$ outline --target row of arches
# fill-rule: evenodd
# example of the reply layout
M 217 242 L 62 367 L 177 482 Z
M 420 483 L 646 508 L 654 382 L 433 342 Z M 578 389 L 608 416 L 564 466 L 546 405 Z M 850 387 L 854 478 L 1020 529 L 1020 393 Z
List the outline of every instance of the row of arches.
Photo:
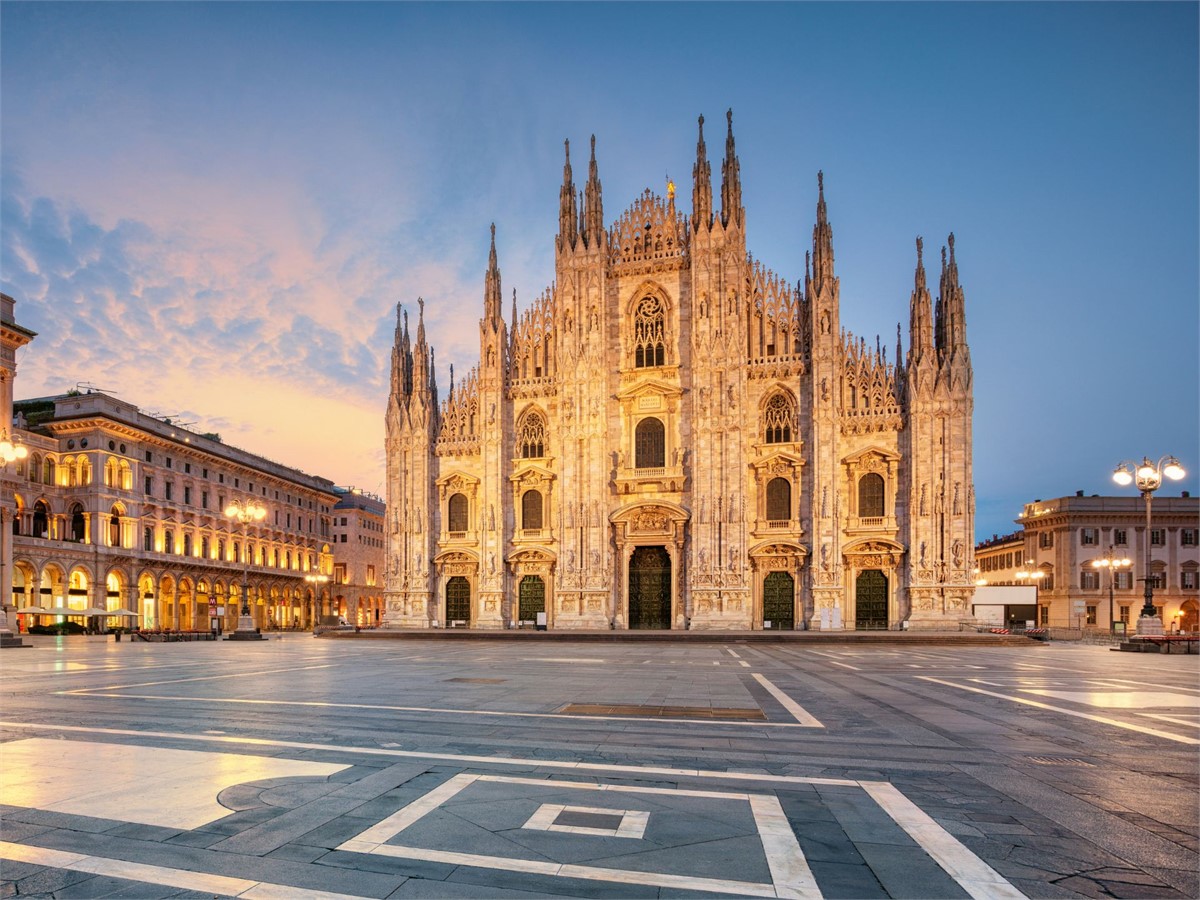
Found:
M 242 600 L 243 585 L 239 577 L 213 578 L 201 575 L 143 570 L 134 578 L 124 568 L 114 567 L 104 572 L 100 584 L 90 568 L 82 564 L 68 567 L 55 562 L 40 563 L 21 556 L 13 560 L 11 589 L 15 613 L 26 619 L 23 626 L 50 619 L 42 614 L 21 612 L 29 607 L 79 610 L 78 614 L 65 616 L 86 625 L 97 621 L 105 627 L 129 626 L 133 621 L 146 630 L 210 631 L 216 618 L 219 630 L 235 630 Z M 263 630 L 294 628 L 308 629 L 330 619 L 345 618 L 349 623 L 367 626 L 378 625 L 382 604 L 372 606 L 351 601 L 335 586 L 316 592 L 312 587 L 278 579 L 250 577 L 245 588 L 255 626 Z M 138 615 L 88 616 L 84 610 L 131 610 Z

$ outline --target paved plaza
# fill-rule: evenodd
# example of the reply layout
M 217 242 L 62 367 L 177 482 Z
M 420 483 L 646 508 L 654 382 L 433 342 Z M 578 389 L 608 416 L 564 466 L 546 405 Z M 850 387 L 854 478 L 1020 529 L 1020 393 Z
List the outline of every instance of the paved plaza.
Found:
M 132 643 L 92 638 L 25 638 L 34 647 L 2 654 L 0 896 L 329 898 L 338 897 L 827 897 L 831 898 L 1198 897 L 1197 790 L 1200 701 L 1197 656 L 1114 653 L 1103 647 L 1067 644 L 996 647 L 757 643 L 580 643 L 552 636 L 543 641 L 328 640 L 292 634 L 259 642 Z

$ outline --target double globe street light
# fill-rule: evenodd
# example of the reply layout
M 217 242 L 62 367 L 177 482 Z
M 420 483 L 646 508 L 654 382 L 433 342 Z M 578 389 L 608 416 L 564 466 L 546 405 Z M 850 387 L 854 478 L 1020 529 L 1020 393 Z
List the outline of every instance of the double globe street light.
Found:
M 1106 568 L 1109 572 L 1109 603 L 1108 608 L 1109 630 L 1112 631 L 1114 623 L 1114 583 L 1118 569 L 1132 565 L 1132 560 L 1126 557 L 1117 554 L 1114 547 L 1110 546 L 1103 556 L 1092 561 L 1092 566 L 1096 568 Z
M 1135 483 L 1145 500 L 1145 539 L 1144 604 L 1138 621 L 1137 634 L 1163 634 L 1163 624 L 1156 612 L 1153 602 L 1151 536 L 1151 505 L 1154 492 L 1161 486 L 1164 477 L 1178 482 L 1186 476 L 1186 472 L 1174 456 L 1164 456 L 1156 464 L 1144 456 L 1142 463 L 1137 465 L 1127 461 L 1118 465 L 1113 474 L 1113 479 L 1118 485 L 1125 486 Z
M 248 590 L 248 570 L 249 560 L 248 527 L 251 522 L 260 522 L 266 517 L 267 509 L 258 500 L 234 500 L 226 506 L 224 513 L 226 517 L 241 522 L 243 529 L 243 574 L 240 613 L 236 631 L 227 638 L 231 640 L 263 640 L 261 633 L 256 629 L 250 608 Z

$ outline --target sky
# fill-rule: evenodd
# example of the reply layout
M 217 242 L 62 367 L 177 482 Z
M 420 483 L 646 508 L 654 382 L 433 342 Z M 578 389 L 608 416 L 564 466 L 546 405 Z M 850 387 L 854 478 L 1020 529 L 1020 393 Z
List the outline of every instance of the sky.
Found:
M 522 310 L 551 283 L 564 139 L 572 140 L 577 184 L 585 179 L 587 141 L 593 133 L 609 225 L 648 187 L 662 194 L 669 175 L 688 206 L 698 115 L 703 113 L 717 196 L 726 109 L 733 109 L 750 253 L 789 282 L 800 279 L 815 217 L 817 171 L 823 169 L 845 329 L 894 348 L 897 322 L 907 336 L 916 236 L 923 235 L 936 284 L 937 248 L 954 232 L 975 378 L 974 453 L 978 538 L 1010 532 L 1023 503 L 1069 493 L 1132 493 L 1109 480 L 1120 461 L 1176 454 L 1190 474 L 1162 491 L 1197 490 L 1200 469 L 1198 27 L 1197 3 L 534 3 L 21 3 L 0 1 L 0 289 L 16 298 L 16 321 L 40 334 L 18 357 L 18 399 L 90 386 L 269 458 L 346 485 L 384 494 L 383 425 L 397 302 L 414 316 L 420 295 L 445 397 L 450 363 L 463 375 L 476 363 L 490 224 L 494 222 L 506 309 L 513 289 Z

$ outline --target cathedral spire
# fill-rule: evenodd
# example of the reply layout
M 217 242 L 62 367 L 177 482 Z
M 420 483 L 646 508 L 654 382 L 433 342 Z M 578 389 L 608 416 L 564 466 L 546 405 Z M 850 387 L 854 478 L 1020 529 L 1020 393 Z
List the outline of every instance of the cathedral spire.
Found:
M 501 306 L 501 279 L 498 267 L 495 240 L 495 224 L 491 223 L 491 239 L 488 270 L 485 275 L 485 297 L 484 318 L 486 323 L 494 328 L 498 328 L 501 322 L 502 313 Z
M 701 228 L 710 229 L 713 221 L 712 202 L 711 168 L 706 155 L 706 148 L 703 132 L 704 116 L 700 115 L 698 120 L 699 128 L 696 161 L 693 170 L 693 215 L 692 219 L 693 233 L 698 232 Z
M 909 368 L 915 368 L 928 361 L 933 360 L 934 348 L 933 326 L 930 295 L 926 283 L 926 275 L 923 263 L 923 241 L 921 237 L 916 237 L 917 261 L 914 277 L 914 287 L 910 302 L 910 349 L 908 362 Z
M 726 226 L 733 222 L 740 226 L 743 221 L 742 196 L 740 178 L 740 165 L 736 155 L 732 127 L 732 112 L 730 108 L 727 112 L 727 133 L 725 158 L 722 165 L 722 188 L 721 193 L 722 203 L 721 216 L 722 224 Z
M 563 184 L 560 190 L 560 229 L 557 241 L 558 251 L 562 252 L 575 246 L 577 235 L 577 228 L 578 216 L 575 197 L 575 192 L 569 155 L 569 140 L 565 140 L 565 160 L 563 174 Z
M 943 272 L 940 287 L 937 328 L 940 354 L 943 366 L 965 367 L 969 370 L 969 353 L 966 342 L 965 325 L 964 293 L 960 283 L 955 254 L 955 240 L 952 232 L 948 237 L 949 259 L 945 262 L 945 250 L 943 250 Z
M 408 378 L 408 355 L 406 319 L 401 304 L 396 303 L 396 326 L 394 334 L 394 341 L 391 357 L 390 389 L 391 403 L 407 402 L 407 396 L 411 391 L 411 384 Z
M 818 171 L 819 195 L 817 209 L 817 220 L 813 234 L 813 278 L 819 289 L 825 283 L 833 278 L 833 264 L 834 258 L 832 242 L 832 230 L 828 221 L 823 182 L 823 171 Z
M 583 231 L 584 244 L 591 249 L 600 246 L 604 229 L 601 185 L 598 175 L 598 169 L 595 153 L 595 134 L 591 138 L 591 150 L 588 180 L 586 184 L 584 210 L 585 223 Z

